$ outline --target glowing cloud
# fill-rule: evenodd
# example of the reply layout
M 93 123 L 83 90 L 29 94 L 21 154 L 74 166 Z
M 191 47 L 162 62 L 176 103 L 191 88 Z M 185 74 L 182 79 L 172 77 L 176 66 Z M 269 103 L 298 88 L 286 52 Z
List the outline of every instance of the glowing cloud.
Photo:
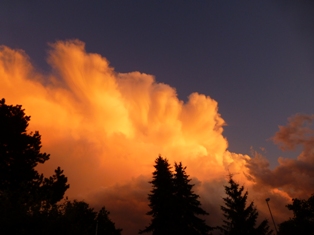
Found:
M 290 198 L 289 189 L 277 178 L 289 169 L 301 170 L 300 162 L 306 162 L 313 166 L 313 151 L 306 146 L 313 146 L 313 139 L 306 139 L 307 132 L 291 132 L 293 126 L 281 128 L 274 138 L 276 142 L 283 143 L 284 148 L 293 148 L 294 144 L 302 143 L 307 150 L 296 160 L 279 159 L 280 166 L 273 171 L 269 169 L 268 162 L 261 156 L 252 157 L 227 151 L 228 144 L 222 133 L 225 123 L 218 112 L 218 105 L 216 101 L 207 96 L 196 93 L 191 94 L 186 103 L 178 99 L 175 89 L 166 84 L 155 82 L 154 77 L 140 72 L 118 73 L 110 66 L 108 61 L 100 55 L 87 53 L 82 42 L 77 40 L 52 43 L 47 62 L 54 68 L 48 76 L 38 72 L 32 67 L 26 54 L 20 50 L 14 50 L 4 46 L 0 46 L 0 94 L 8 104 L 21 104 L 31 118 L 29 131 L 38 130 L 42 136 L 43 150 L 51 154 L 51 159 L 39 169 L 50 174 L 57 166 L 61 166 L 69 179 L 70 185 L 68 196 L 80 199 L 85 199 L 94 205 L 104 205 L 111 211 L 111 215 L 119 227 L 123 227 L 125 234 L 137 232 L 145 223 L 147 207 L 146 196 L 150 189 L 149 182 L 155 158 L 160 154 L 169 159 L 170 163 L 182 161 L 184 165 L 188 166 L 187 171 L 194 178 L 196 190 L 201 196 L 204 205 L 212 215 L 218 213 L 224 192 L 222 187 L 228 172 L 235 173 L 235 178 L 251 190 L 249 195 L 258 205 L 265 204 L 264 199 L 270 194 L 284 205 Z M 314 177 L 311 169 L 306 172 L 313 183 Z M 216 216 L 209 219 L 213 226 L 221 221 L 215 221 Z M 129 210 L 130 215 L 127 220 L 124 210 Z M 282 216 L 282 212 L 278 209 L 277 216 Z M 272 184 L 266 183 L 270 177 Z M 294 188 L 303 192 L 300 184 L 300 188 Z M 278 186 L 285 189 L 279 191 Z
M 227 147 L 227 141 L 222 135 L 224 121 L 217 112 L 217 102 L 208 97 L 195 93 L 191 94 L 187 103 L 178 100 L 175 90 L 171 87 L 165 84 L 155 82 L 153 76 L 136 72 L 124 74 L 114 72 L 106 59 L 97 54 L 86 54 L 83 42 L 76 41 L 58 42 L 51 45 L 48 62 L 54 70 L 52 74 L 47 77 L 35 72 L 26 55 L 22 52 L 3 47 L 1 51 L 1 94 L 6 98 L 8 103 L 21 104 L 32 117 L 31 128 L 41 131 L 44 149 L 54 155 L 48 164 L 60 164 L 69 172 L 73 172 L 71 190 L 76 193 L 81 190 L 82 185 L 78 186 L 80 190 L 76 190 L 76 183 L 86 178 L 93 179 L 92 186 L 113 184 L 137 175 L 150 173 L 155 158 L 160 154 L 172 160 L 196 162 L 196 166 L 202 166 L 200 160 L 207 164 L 219 165 L 218 171 L 223 171 L 223 155 Z

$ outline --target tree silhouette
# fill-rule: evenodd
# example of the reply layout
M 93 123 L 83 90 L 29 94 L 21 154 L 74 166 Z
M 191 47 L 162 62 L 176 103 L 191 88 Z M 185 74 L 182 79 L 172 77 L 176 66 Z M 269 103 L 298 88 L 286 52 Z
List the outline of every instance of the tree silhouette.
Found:
M 284 222 L 279 225 L 279 233 L 277 234 L 288 235 L 296 234 L 309 235 L 313 235 L 314 233 L 314 194 L 312 194 L 309 198 L 308 200 L 302 200 L 295 198 L 293 200 L 292 204 L 285 205 L 289 210 L 293 211 L 293 218 L 291 218 L 287 221 Z
M 5 104 L 5 100 L 3 98 L 0 102 L 0 202 L 0 226 L 3 234 L 10 234 L 14 233 L 25 234 L 28 228 L 32 223 L 32 219 L 36 214 L 41 213 L 46 209 L 50 208 L 56 203 L 62 199 L 65 192 L 68 188 L 67 179 L 60 168 L 56 169 L 55 174 L 49 178 L 44 178 L 44 176 L 36 171 L 35 167 L 49 159 L 49 154 L 40 152 L 41 146 L 41 136 L 37 131 L 33 133 L 27 131 L 28 125 L 30 118 L 19 105 L 14 106 Z
M 43 163 L 49 159 L 49 155 L 45 153 L 40 153 L 41 143 L 41 138 L 38 132 L 32 133 L 28 133 L 26 131 L 30 117 L 26 116 L 20 105 L 14 106 L 9 106 L 5 104 L 5 100 L 3 98 L 0 102 L 0 190 L 8 189 L 9 190 L 15 190 L 20 188 L 21 184 L 25 184 L 30 187 L 39 180 L 38 172 L 34 169 L 38 163 Z
M 62 200 L 65 192 L 69 187 L 67 179 L 59 166 L 53 175 L 47 178 L 37 172 L 35 168 L 38 164 L 42 164 L 49 159 L 49 154 L 40 152 L 41 146 L 41 137 L 37 131 L 33 133 L 27 130 L 30 117 L 25 115 L 21 105 L 14 106 L 5 104 L 5 100 L 3 98 L 0 102 L 0 229 L 0 235 L 13 234 L 26 235 L 30 234 L 35 235 L 53 235 L 57 234 L 62 235 L 70 234 L 83 235 L 94 235 L 96 231 L 97 220 L 99 228 L 98 234 L 120 235 L 122 229 L 116 229 L 114 223 L 108 218 L 109 212 L 102 208 L 98 214 L 86 203 L 82 201 L 70 201 L 66 199 L 62 204 L 58 203 Z
M 175 234 L 173 219 L 174 203 L 174 191 L 172 177 L 172 173 L 168 161 L 160 156 L 155 160 L 155 170 L 153 173 L 153 180 L 149 183 L 151 183 L 153 188 L 151 192 L 148 197 L 149 201 L 150 201 L 149 206 L 151 209 L 147 214 L 153 217 L 151 222 L 149 226 L 139 232 L 141 234 L 147 232 L 152 232 L 153 235 L 171 235 Z
M 229 175 L 229 186 L 225 186 L 225 190 L 227 197 L 223 198 L 226 206 L 221 206 L 221 209 L 225 218 L 223 221 L 224 224 L 219 228 L 223 235 L 267 235 L 273 233 L 269 229 L 268 220 L 263 220 L 256 228 L 256 222 L 258 215 L 257 209 L 252 201 L 249 206 L 246 207 L 248 193 L 247 191 L 243 193 L 245 187 L 241 186 L 241 187 L 232 179 L 232 175 Z
M 122 230 L 123 229 L 118 229 L 115 227 L 115 223 L 114 223 L 109 219 L 109 215 L 110 213 L 104 208 L 106 207 L 102 207 L 97 216 L 97 235 L 120 235 Z
M 174 193 L 175 203 L 176 207 L 174 216 L 176 224 L 176 234 L 189 235 L 203 235 L 208 234 L 209 231 L 212 230 L 211 227 L 207 226 L 204 220 L 197 217 L 199 215 L 208 215 L 208 213 L 201 208 L 201 204 L 199 200 L 199 196 L 192 191 L 194 185 L 190 183 L 189 177 L 186 173 L 186 167 L 183 167 L 181 162 L 178 164 L 175 163 L 175 171 L 173 179 L 174 187 Z
M 199 215 L 208 215 L 201 207 L 199 200 L 199 196 L 192 191 L 193 185 L 189 183 L 190 181 L 189 176 L 185 173 L 186 168 L 182 167 L 182 163 L 176 164 L 175 162 L 175 173 L 173 174 L 170 169 L 171 168 L 167 160 L 159 156 L 155 161 L 155 170 L 153 173 L 153 179 L 150 183 L 152 184 L 153 188 L 149 197 L 150 204 L 149 205 L 151 209 L 147 214 L 153 217 L 150 225 L 143 230 L 140 230 L 140 233 L 148 232 L 152 232 L 153 235 L 157 235 L 161 234 L 166 235 L 170 234 L 195 235 L 206 235 L 211 229 L 205 222 L 203 219 L 196 217 Z
M 97 214 L 94 209 L 89 207 L 89 206 L 86 202 L 73 200 L 75 201 L 66 201 L 62 206 L 61 210 L 62 216 L 60 220 L 61 227 L 60 225 L 61 230 L 56 234 L 69 234 L 84 235 L 95 234 L 96 226 L 96 221 L 95 219 Z

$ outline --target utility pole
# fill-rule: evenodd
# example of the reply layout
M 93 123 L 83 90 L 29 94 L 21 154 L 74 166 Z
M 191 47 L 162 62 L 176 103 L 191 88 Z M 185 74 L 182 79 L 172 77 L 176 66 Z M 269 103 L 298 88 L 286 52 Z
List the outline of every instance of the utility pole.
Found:
M 97 218 L 96 226 L 96 230 L 95 235 L 99 234 L 98 233 L 98 220 Z
M 268 203 L 270 200 L 270 198 L 267 198 L 266 200 L 267 206 L 268 206 L 271 217 L 276 231 L 276 234 L 278 235 L 277 227 L 274 220 L 270 207 Z

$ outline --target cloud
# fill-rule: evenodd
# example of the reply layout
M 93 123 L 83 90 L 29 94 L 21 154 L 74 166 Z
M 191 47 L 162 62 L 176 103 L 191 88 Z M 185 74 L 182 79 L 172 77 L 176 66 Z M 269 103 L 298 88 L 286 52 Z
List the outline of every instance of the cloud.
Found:
M 149 210 L 147 202 L 147 193 L 151 190 L 150 186 L 148 182 L 149 178 L 142 175 L 131 179 L 125 183 L 118 183 L 110 187 L 103 187 L 93 192 L 89 193 L 88 197 L 92 204 L 96 208 L 101 208 L 105 204 L 107 209 L 110 211 L 110 218 L 116 223 L 116 227 L 123 228 L 123 234 L 132 234 L 137 233 L 139 229 L 143 229 L 149 222 L 149 217 L 145 215 Z
M 280 158 L 278 168 L 270 171 L 268 161 L 261 156 L 252 157 L 227 151 L 228 143 L 223 134 L 224 121 L 218 112 L 218 103 L 208 96 L 196 93 L 190 95 L 187 102 L 178 99 L 175 89 L 166 84 L 156 82 L 152 75 L 138 72 L 120 73 L 112 68 L 107 59 L 98 54 L 86 52 L 84 43 L 78 40 L 59 41 L 51 45 L 47 60 L 53 70 L 49 74 L 43 74 L 35 70 L 25 52 L 4 46 L 0 46 L 0 94 L 8 104 L 21 104 L 31 118 L 29 131 L 39 130 L 42 137 L 43 150 L 51 154 L 51 159 L 39 167 L 40 171 L 50 175 L 57 166 L 62 167 L 70 182 L 70 188 L 67 193 L 70 198 L 84 199 L 97 208 L 104 205 L 111 211 L 111 216 L 118 226 L 124 229 L 125 234 L 132 234 L 147 225 L 149 218 L 145 214 L 148 209 L 147 195 L 150 189 L 148 182 L 150 180 L 154 161 L 159 154 L 168 159 L 171 164 L 181 161 L 187 168 L 187 172 L 196 183 L 195 191 L 201 195 L 201 202 L 211 215 L 207 218 L 210 225 L 216 225 L 224 191 L 223 185 L 229 172 L 234 174 L 235 179 L 249 190 L 250 199 L 255 201 L 260 211 L 266 215 L 265 198 L 272 194 L 272 201 L 276 200 L 283 205 L 291 199 L 291 190 L 297 191 L 300 195 L 305 192 L 313 179 L 313 148 L 313 138 L 308 135 L 312 132 L 289 125 L 281 128 L 274 138 L 275 142 L 281 144 L 283 149 L 289 149 L 298 144 L 304 145 L 304 152 L 297 160 Z M 278 218 L 283 218 L 284 207 L 275 212 Z M 311 121 L 313 117 L 302 118 L 298 116 L 297 120 Z M 294 171 L 289 175 L 289 169 Z
M 313 193 L 314 177 L 314 130 L 312 127 L 312 123 L 314 119 L 314 115 L 305 115 L 297 114 L 289 119 L 287 126 L 280 126 L 278 131 L 273 138 L 273 140 L 283 151 L 294 150 L 297 146 L 301 145 L 302 151 L 296 159 L 292 159 L 280 157 L 278 159 L 279 165 L 274 169 L 270 171 L 268 161 L 263 156 L 256 154 L 248 163 L 250 174 L 254 176 L 258 185 L 268 185 L 274 188 L 279 188 L 291 197 L 308 197 Z
M 72 183 L 70 192 L 74 194 L 79 192 L 84 185 L 75 182 L 85 182 L 87 178 L 92 180 L 85 188 L 113 184 L 140 174 L 149 174 L 155 158 L 160 154 L 168 158 L 172 161 L 187 161 L 201 167 L 199 160 L 208 165 L 209 161 L 222 167 L 218 170 L 223 170 L 222 156 L 227 148 L 227 141 L 222 135 L 224 120 L 219 116 L 217 102 L 207 96 L 195 93 L 191 94 L 187 103 L 178 99 L 175 89 L 163 83 L 156 83 L 153 76 L 139 72 L 121 73 L 115 72 L 106 59 L 97 54 L 86 53 L 83 42 L 76 40 L 51 44 L 48 61 L 53 69 L 52 73 L 46 76 L 36 72 L 23 51 L 2 47 L 1 54 L 1 93 L 6 99 L 8 103 L 21 104 L 31 116 L 30 130 L 39 130 L 42 136 L 43 148 L 52 155 L 51 160 L 44 165 L 43 169 L 60 164 L 68 173 Z M 195 171 L 204 170 L 190 167 Z
M 299 156 L 300 160 L 308 161 L 314 159 L 313 155 L 314 155 L 313 149 L 314 147 L 314 130 L 312 125 L 314 120 L 314 115 L 297 114 L 289 119 L 289 123 L 285 126 L 280 126 L 278 131 L 273 138 L 274 142 L 279 145 L 279 146 L 283 151 L 294 150 L 297 146 L 301 145 L 303 148 L 303 153 Z

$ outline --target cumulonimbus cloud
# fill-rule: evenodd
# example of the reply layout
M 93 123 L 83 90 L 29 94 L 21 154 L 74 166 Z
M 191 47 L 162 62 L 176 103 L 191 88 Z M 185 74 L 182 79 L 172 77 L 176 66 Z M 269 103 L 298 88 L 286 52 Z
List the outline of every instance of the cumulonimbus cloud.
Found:
M 260 156 L 252 157 L 227 151 L 228 143 L 223 134 L 224 121 L 218 112 L 218 103 L 208 96 L 196 93 L 190 95 L 187 102 L 178 99 L 175 89 L 166 84 L 156 82 L 152 75 L 138 72 L 120 73 L 114 70 L 106 59 L 98 54 L 86 53 L 83 42 L 78 40 L 60 41 L 50 45 L 48 61 L 53 71 L 47 75 L 35 70 L 25 52 L 1 46 L 0 51 L 0 94 L 8 104 L 21 104 L 31 118 L 29 131 L 38 130 L 42 136 L 43 150 L 51 154 L 51 159 L 38 169 L 50 175 L 57 166 L 62 166 L 71 184 L 67 195 L 73 198 L 84 199 L 96 206 L 104 205 L 111 211 L 111 215 L 119 226 L 124 228 L 126 234 L 131 234 L 146 225 L 147 197 L 150 179 L 154 161 L 159 154 L 168 159 L 170 163 L 182 161 L 196 184 L 195 189 L 201 196 L 202 203 L 211 213 L 218 213 L 224 192 L 223 184 L 229 173 L 234 173 L 234 177 L 249 190 L 250 199 L 254 200 L 262 213 L 266 214 L 265 199 L 271 193 L 273 198 L 282 204 L 282 209 L 275 210 L 275 216 L 283 217 L 284 203 L 288 203 L 292 196 L 289 190 L 294 187 L 299 190 L 299 196 L 308 191 L 304 187 L 314 178 L 308 169 L 307 180 L 298 188 L 293 184 L 301 181 L 292 181 L 288 184 L 280 183 L 276 177 L 285 175 L 289 169 L 299 172 L 305 169 L 298 164 L 305 159 L 309 160 L 308 168 L 314 165 L 309 156 L 313 139 L 306 139 L 307 133 L 303 133 L 303 139 L 290 139 L 278 133 L 291 133 L 282 127 L 274 138 L 278 143 L 283 143 L 290 148 L 301 141 L 306 150 L 297 160 L 280 159 L 278 168 L 270 170 L 267 160 Z M 208 221 L 212 225 L 217 216 L 213 215 Z

